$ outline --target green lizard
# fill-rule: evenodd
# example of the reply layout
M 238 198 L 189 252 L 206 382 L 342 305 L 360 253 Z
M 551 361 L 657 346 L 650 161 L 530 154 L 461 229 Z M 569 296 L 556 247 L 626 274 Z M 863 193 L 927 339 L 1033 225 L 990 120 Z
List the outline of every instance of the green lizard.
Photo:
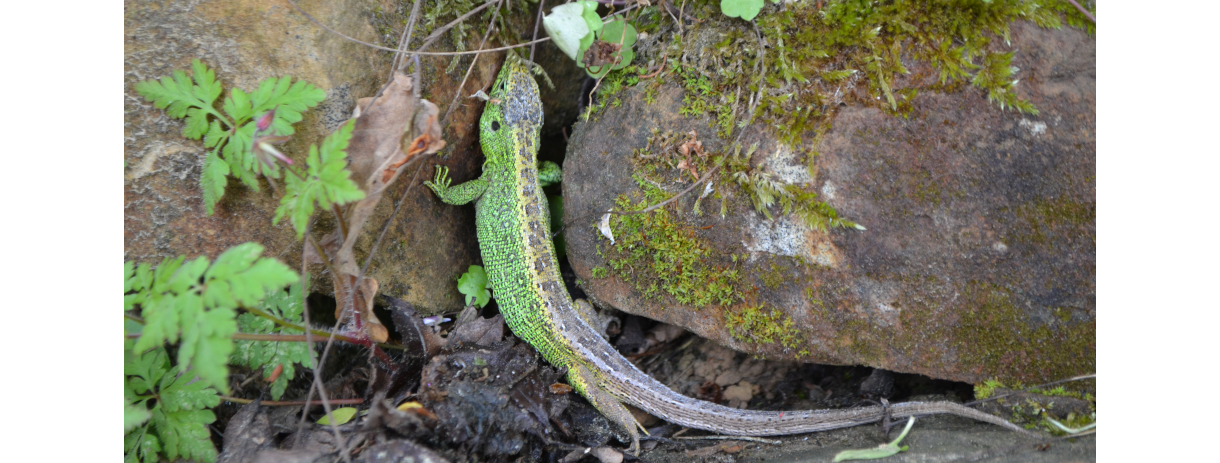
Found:
M 536 348 L 550 364 L 566 370 L 569 384 L 605 416 L 626 430 L 632 440 L 628 452 L 637 453 L 640 426 L 622 404 L 626 402 L 668 421 L 689 427 L 733 435 L 762 436 L 796 434 L 847 427 L 879 421 L 886 413 L 895 418 L 944 412 L 987 422 L 1025 433 L 1029 432 L 996 416 L 950 402 L 914 402 L 847 409 L 775 412 L 739 410 L 680 395 L 636 368 L 601 338 L 579 314 L 562 281 L 549 232 L 549 212 L 536 159 L 543 116 L 538 87 L 525 62 L 510 58 L 497 76 L 480 122 L 481 145 L 486 158 L 480 178 L 450 187 L 446 168 L 438 168 L 434 181 L 425 182 L 443 202 L 459 206 L 476 200 L 477 235 L 490 286 L 512 332 Z M 547 162 L 542 171 L 548 181 L 557 181 L 557 167 Z

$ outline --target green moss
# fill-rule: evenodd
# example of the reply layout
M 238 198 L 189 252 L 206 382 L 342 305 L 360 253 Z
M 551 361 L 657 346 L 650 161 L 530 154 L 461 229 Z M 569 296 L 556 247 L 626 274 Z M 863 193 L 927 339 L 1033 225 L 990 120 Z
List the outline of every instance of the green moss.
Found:
M 996 388 L 1001 388 L 1005 387 L 1003 383 L 995 379 L 991 379 L 974 385 L 974 395 L 976 400 L 983 400 L 992 397 Z
M 721 137 L 728 138 L 736 128 L 759 120 L 775 128 L 780 140 L 792 146 L 801 145 L 804 137 L 826 124 L 840 101 L 880 107 L 904 117 L 909 115 L 920 90 L 956 91 L 963 86 L 975 86 L 1000 108 L 1035 114 L 1038 110 L 1015 93 L 1020 71 L 1012 66 L 1013 52 L 998 51 L 992 43 L 997 37 L 1006 44 L 1010 41 L 1009 23 L 1025 19 L 1045 28 L 1061 28 L 1064 22 L 1093 34 L 1093 25 L 1068 3 L 1056 0 L 997 0 L 986 2 L 959 0 L 932 2 L 909 0 L 886 1 L 852 0 L 789 3 L 782 6 L 767 5 L 750 28 L 719 13 L 719 1 L 691 0 L 684 7 L 687 14 L 706 19 L 701 25 L 687 27 L 685 40 L 674 35 L 652 52 L 652 58 L 669 57 L 667 76 L 685 90 L 681 114 L 693 117 L 707 116 L 715 120 Z M 929 66 L 906 66 L 917 61 Z
M 1042 246 L 1048 244 L 1054 235 L 1062 235 L 1070 238 L 1080 235 L 1081 229 L 1093 225 L 1095 221 L 1095 203 L 1082 203 L 1065 196 L 1060 196 L 1052 199 L 1038 198 L 1035 202 L 1022 204 L 1011 211 L 1017 221 L 1012 228 L 1020 233 L 1013 237 L 1014 242 Z M 1010 211 L 1003 209 L 1002 213 Z
M 608 73 L 601 80 L 597 87 L 596 93 L 597 97 L 595 103 L 587 108 L 583 119 L 587 121 L 591 115 L 599 113 L 608 105 L 612 107 L 618 107 L 622 105 L 619 95 L 624 89 L 639 85 L 639 77 L 642 73 L 638 66 L 632 65 Z
M 1013 304 L 1010 293 L 1004 288 L 983 282 L 971 281 L 962 289 L 962 296 L 972 310 L 964 311 L 957 323 L 942 328 L 944 335 L 953 340 L 962 363 L 982 366 L 983 370 L 991 372 L 1001 379 L 1016 378 L 1042 378 L 1061 379 L 1096 370 L 1096 341 L 1095 324 L 1090 322 L 1055 322 L 1044 324 L 1029 320 L 1022 310 Z
M 761 305 L 747 305 L 739 309 L 724 312 L 725 325 L 731 335 L 736 339 L 743 342 L 778 344 L 790 349 L 795 349 L 805 343 L 791 318 L 778 310 Z
M 784 280 L 784 274 L 775 263 L 771 263 L 769 271 L 765 272 L 760 272 L 759 276 L 766 287 L 773 290 L 778 288 Z
M 717 264 L 711 248 L 694 234 L 693 230 L 679 224 L 664 207 L 646 214 L 616 215 L 611 217 L 609 224 L 618 243 L 602 251 L 607 264 L 621 278 L 630 283 L 646 298 L 657 299 L 664 295 L 683 305 L 699 308 L 714 304 L 729 306 L 739 301 L 736 286 L 741 280 L 735 263 Z M 639 210 L 666 199 L 669 195 L 637 174 L 636 179 L 644 193 L 644 201 L 633 202 L 622 194 L 617 200 L 615 209 L 627 211 Z
M 608 277 L 608 269 L 601 266 L 596 266 L 591 271 L 591 276 L 598 279 Z

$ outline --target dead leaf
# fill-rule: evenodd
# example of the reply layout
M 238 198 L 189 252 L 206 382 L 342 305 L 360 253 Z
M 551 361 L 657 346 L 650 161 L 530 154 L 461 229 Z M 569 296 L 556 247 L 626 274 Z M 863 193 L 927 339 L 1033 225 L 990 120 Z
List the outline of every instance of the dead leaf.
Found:
M 490 318 L 475 318 L 454 328 L 447 338 L 447 343 L 455 346 L 461 344 L 470 344 L 483 347 L 489 347 L 502 339 L 504 335 L 504 323 L 502 314 L 498 314 Z
M 340 272 L 355 275 L 359 272 L 353 250 L 355 243 L 386 188 L 400 175 L 405 165 L 418 154 L 433 154 L 445 146 L 438 121 L 438 109 L 432 102 L 415 98 L 413 78 L 402 72 L 396 72 L 393 80 L 376 100 L 367 97 L 359 100 L 355 118 L 356 123 L 348 149 L 349 165 L 355 179 L 367 194 L 365 198 L 347 207 L 345 217 L 349 232 L 338 254 L 333 256 Z M 412 140 L 404 152 L 403 140 Z
M 381 322 L 373 312 L 373 299 L 379 287 L 377 280 L 367 276 L 362 280 L 359 288 L 353 289 L 357 278 L 353 275 L 340 275 L 337 280 L 343 280 L 341 284 L 335 284 L 336 308 L 336 319 L 342 319 L 345 312 L 350 312 L 359 316 L 359 321 L 351 318 L 342 326 L 348 330 L 362 331 L 368 334 L 368 338 L 376 342 L 385 342 L 388 338 L 388 330 Z M 355 301 L 355 307 L 349 307 L 351 301 Z M 348 291 L 354 291 L 354 295 Z
M 612 43 L 599 40 L 595 40 L 590 46 L 582 58 L 582 62 L 586 68 L 608 65 L 613 63 L 615 59 L 615 53 L 621 50 L 622 45 L 617 43 Z
M 550 389 L 552 394 L 565 394 L 569 393 L 573 390 L 571 386 L 561 383 L 552 383 Z
M 696 180 L 699 178 L 698 173 L 694 166 L 689 162 L 689 158 L 681 160 L 676 167 L 679 169 L 687 169 Z

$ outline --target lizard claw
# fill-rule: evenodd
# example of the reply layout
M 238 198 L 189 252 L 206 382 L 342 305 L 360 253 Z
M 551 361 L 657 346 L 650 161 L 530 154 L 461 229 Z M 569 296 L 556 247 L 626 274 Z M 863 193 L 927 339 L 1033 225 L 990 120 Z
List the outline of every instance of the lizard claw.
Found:
M 438 196 L 442 196 L 444 191 L 447 190 L 450 185 L 450 179 L 447 178 L 448 169 L 444 166 L 436 166 L 436 170 L 433 181 L 425 181 L 424 184 L 434 191 Z

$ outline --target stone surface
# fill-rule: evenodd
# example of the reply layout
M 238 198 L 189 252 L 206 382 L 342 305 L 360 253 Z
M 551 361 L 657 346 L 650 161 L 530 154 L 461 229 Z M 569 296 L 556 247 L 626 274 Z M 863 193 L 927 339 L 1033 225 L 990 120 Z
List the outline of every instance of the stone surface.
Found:
M 301 246 L 289 224 L 271 225 L 278 197 L 264 180 L 258 193 L 232 180 L 212 216 L 206 216 L 197 181 L 205 154 L 202 143 L 181 137 L 182 121 L 170 118 L 137 95 L 132 86 L 138 81 L 158 78 L 179 69 L 189 70 L 190 60 L 197 57 L 214 70 L 226 89 L 237 87 L 250 91 L 263 79 L 285 75 L 303 79 L 327 92 L 327 99 L 296 125 L 297 133 L 282 150 L 301 161 L 310 147 L 348 118 L 357 98 L 373 95 L 388 77 L 392 54 L 359 46 L 320 29 L 282 0 L 166 1 L 125 1 L 124 175 L 125 259 L 151 263 L 177 255 L 214 257 L 235 244 L 253 240 L 267 246 L 266 254 L 299 268 Z M 419 184 L 430 177 L 437 162 L 449 166 L 453 177 L 463 180 L 477 175 L 481 164 L 475 124 L 483 106 L 460 99 L 443 136 L 450 146 L 441 152 L 447 158 L 429 158 L 417 177 L 368 272 L 379 281 L 382 292 L 407 301 L 426 313 L 459 308 L 463 302 L 453 282 L 478 256 L 472 209 L 443 205 Z M 379 34 L 371 24 L 382 2 L 366 0 L 305 1 L 299 6 L 332 28 L 370 41 Z M 472 57 L 463 57 L 452 73 L 444 74 L 451 57 L 423 58 L 422 94 L 446 111 Z M 357 258 L 364 258 L 396 202 L 411 182 L 415 167 L 409 167 L 378 207 L 357 244 Z M 466 87 L 468 93 L 492 80 L 503 55 L 489 55 L 480 60 Z M 320 214 L 317 237 L 335 227 L 330 214 Z M 315 278 L 315 289 L 327 291 L 329 278 Z M 477 46 L 482 34 L 468 34 L 469 47 Z M 323 275 L 324 266 L 311 267 L 312 275 Z M 442 42 L 436 49 L 453 49 Z
M 683 306 L 667 295 L 647 296 L 628 278 L 640 279 L 639 269 L 609 270 L 606 255 L 617 251 L 596 231 L 596 220 L 622 195 L 639 198 L 632 151 L 645 147 L 654 129 L 679 133 L 695 130 L 709 153 L 730 151 L 708 118 L 679 116 L 684 90 L 668 82 L 656 89 L 654 103 L 646 104 L 643 84 L 616 95 L 620 101 L 575 128 L 565 165 L 564 193 L 567 253 L 583 288 L 594 302 L 680 326 L 735 349 L 763 356 L 835 364 L 860 364 L 889 370 L 971 382 L 1000 377 L 1029 383 L 1092 372 L 1095 367 L 1095 40 L 1078 30 L 1048 30 L 1024 23 L 1012 24 L 1013 65 L 1021 69 L 1016 91 L 1042 111 L 1037 117 L 999 109 L 974 87 L 919 92 L 905 118 L 855 103 L 840 108 L 814 150 L 780 144 L 773 127 L 758 123 L 741 130 L 741 145 L 760 144 L 751 161 L 781 180 L 814 191 L 843 217 L 865 225 L 868 231 L 839 229 L 823 232 L 781 213 L 771 221 L 756 212 L 735 188 L 718 183 L 714 187 L 728 198 L 724 218 L 718 213 L 720 200 L 704 199 L 701 216 L 691 213 L 698 191 L 666 207 L 680 234 L 688 234 L 708 250 L 700 265 L 736 270 L 740 278 L 732 305 Z M 772 329 L 770 341 L 752 333 L 734 335 L 732 317 L 742 317 L 753 306 L 773 316 L 750 329 Z M 666 181 L 652 183 L 672 195 L 691 185 L 691 175 L 662 174 Z M 805 162 L 818 152 L 813 170 Z

